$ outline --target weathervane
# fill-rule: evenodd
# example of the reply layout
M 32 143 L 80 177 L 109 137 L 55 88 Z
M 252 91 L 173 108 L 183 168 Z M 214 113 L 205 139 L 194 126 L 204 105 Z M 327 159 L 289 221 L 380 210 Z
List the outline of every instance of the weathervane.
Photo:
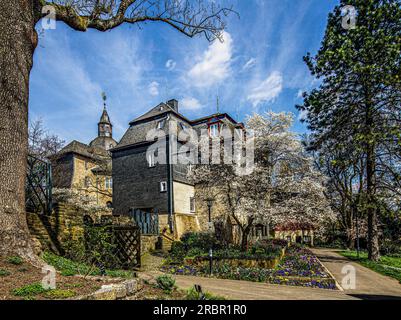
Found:
M 104 91 L 103 93 L 102 91 L 101 96 L 102 94 L 102 98 L 104 102 L 103 101 L 104 107 L 105 110 L 106 108 L 106 103 L 107 97 Z

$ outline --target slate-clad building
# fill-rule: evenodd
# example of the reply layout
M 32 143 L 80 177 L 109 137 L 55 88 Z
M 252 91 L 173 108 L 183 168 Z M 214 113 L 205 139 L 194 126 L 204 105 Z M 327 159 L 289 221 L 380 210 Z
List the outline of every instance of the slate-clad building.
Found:
M 176 141 L 182 130 L 192 128 L 199 132 L 203 129 L 211 135 L 217 135 L 223 126 L 227 124 L 233 127 L 242 127 L 242 124 L 238 123 L 227 114 L 219 113 L 191 121 L 178 112 L 178 101 L 173 99 L 165 103 L 161 103 L 143 115 L 130 122 L 130 126 L 116 147 L 111 150 L 112 156 L 113 198 L 114 215 L 126 215 L 132 209 L 158 210 L 161 229 L 170 230 L 177 238 L 186 232 L 200 229 L 195 200 L 195 187 L 187 180 L 187 171 L 190 165 L 174 164 L 171 160 L 176 155 L 175 148 L 171 148 L 169 140 Z M 155 163 L 160 155 L 147 151 L 155 147 L 155 143 L 166 143 L 166 161 L 161 164 Z M 149 139 L 147 135 L 157 130 L 166 132 L 166 138 L 155 141 L 153 134 Z M 177 129 L 176 136 L 169 136 L 169 127 L 174 124 Z M 178 141 L 177 151 L 182 143 Z

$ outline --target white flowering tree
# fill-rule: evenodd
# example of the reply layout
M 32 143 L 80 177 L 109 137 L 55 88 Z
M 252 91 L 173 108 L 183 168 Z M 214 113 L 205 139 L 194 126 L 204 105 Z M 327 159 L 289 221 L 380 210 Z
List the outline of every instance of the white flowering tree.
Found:
M 237 175 L 234 164 L 197 165 L 191 172 L 191 177 L 197 185 L 198 193 L 213 193 L 219 205 L 221 215 L 229 215 L 236 223 L 241 231 L 241 248 L 246 249 L 250 231 L 256 223 L 282 224 L 293 223 L 318 225 L 332 218 L 332 213 L 324 194 L 324 177 L 313 169 L 313 161 L 305 155 L 301 144 L 294 133 L 289 130 L 293 121 L 293 114 L 268 112 L 264 114 L 255 114 L 247 118 L 246 125 L 247 130 L 253 130 L 255 165 L 253 171 L 246 175 Z

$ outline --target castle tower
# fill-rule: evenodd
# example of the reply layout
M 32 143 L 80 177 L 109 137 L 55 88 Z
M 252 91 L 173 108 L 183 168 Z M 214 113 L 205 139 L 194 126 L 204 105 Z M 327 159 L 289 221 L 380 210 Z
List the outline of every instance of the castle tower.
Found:
M 106 104 L 104 104 L 104 108 L 99 122 L 98 123 L 98 137 L 108 137 L 112 138 L 112 124 L 111 124 L 109 116 L 106 109 Z
M 100 147 L 106 150 L 108 150 L 112 148 L 117 145 L 117 143 L 112 137 L 112 124 L 108 115 L 106 107 L 106 96 L 103 92 L 102 94 L 103 102 L 103 110 L 102 114 L 98 123 L 98 137 L 94 139 L 94 140 L 90 142 L 90 146 L 96 147 Z

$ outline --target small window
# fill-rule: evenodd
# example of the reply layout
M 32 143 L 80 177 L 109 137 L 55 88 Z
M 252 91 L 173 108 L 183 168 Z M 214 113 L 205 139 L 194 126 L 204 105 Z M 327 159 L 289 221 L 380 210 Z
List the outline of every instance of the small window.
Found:
M 195 212 L 195 199 L 194 197 L 190 197 L 190 212 L 193 212 L 191 213 Z
M 106 204 L 107 208 L 111 209 L 112 207 L 112 202 L 110 201 L 109 200 Z
M 167 192 L 167 182 L 163 181 L 164 182 L 160 182 L 160 192 Z
M 106 177 L 105 180 L 105 188 L 108 189 L 112 189 L 112 178 L 110 177 Z
M 158 121 L 157 125 L 157 129 L 163 129 L 165 125 L 166 120 L 164 119 L 159 121 Z
M 209 130 L 210 136 L 213 137 L 217 137 L 219 134 L 219 124 L 218 123 L 210 125 Z
M 148 163 L 149 167 L 155 167 L 155 157 L 154 153 L 152 153 L 148 155 Z

